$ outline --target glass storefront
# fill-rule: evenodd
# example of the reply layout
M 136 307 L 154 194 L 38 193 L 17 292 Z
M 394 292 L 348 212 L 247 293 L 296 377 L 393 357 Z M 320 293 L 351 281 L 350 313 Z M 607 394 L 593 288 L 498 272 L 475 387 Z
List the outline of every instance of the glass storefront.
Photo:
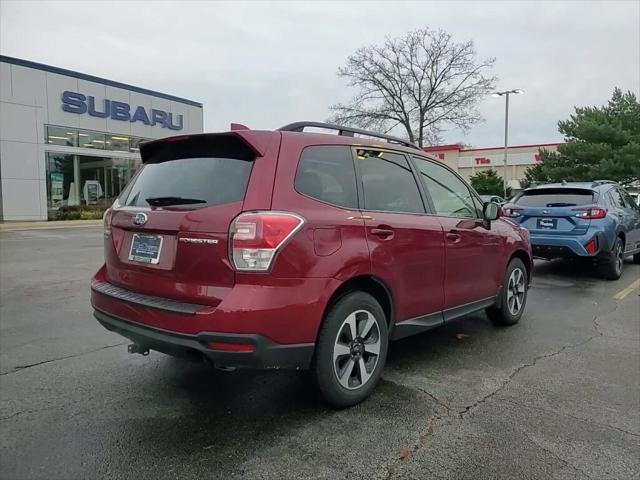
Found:
M 56 208 L 67 204 L 74 179 L 74 156 L 55 153 L 47 153 L 47 160 L 46 164 L 47 170 L 47 186 L 48 208 Z
M 75 128 L 45 125 L 45 144 L 105 151 L 102 156 L 98 151 L 95 155 L 80 155 L 52 152 L 46 152 L 47 186 L 47 203 L 49 209 L 56 209 L 63 206 L 111 203 L 118 196 L 140 164 L 139 160 L 116 158 L 110 158 L 107 151 L 138 153 L 140 144 L 150 139 L 120 134 L 112 134 Z
M 48 125 L 46 128 L 46 135 L 45 142 L 48 144 L 74 147 L 89 148 L 95 150 L 106 150 L 137 153 L 139 150 L 140 143 L 151 140 L 146 138 L 134 137 L 122 134 L 111 134 L 73 128 L 53 126 Z
M 47 180 L 47 193 L 48 209 L 55 209 L 65 205 L 110 204 L 118 196 L 141 162 L 132 159 L 112 158 L 98 156 L 74 155 L 51 152 L 46 152 Z

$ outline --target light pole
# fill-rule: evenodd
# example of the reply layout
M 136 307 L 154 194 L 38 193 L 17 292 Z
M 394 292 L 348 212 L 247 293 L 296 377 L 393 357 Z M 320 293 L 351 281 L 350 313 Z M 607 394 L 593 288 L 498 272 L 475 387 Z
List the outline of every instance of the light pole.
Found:
M 503 179 L 503 197 L 506 201 L 507 193 L 507 161 L 508 139 L 508 127 L 509 105 L 509 94 L 522 94 L 525 92 L 520 89 L 513 89 L 500 92 L 496 92 L 492 93 L 492 97 L 500 97 L 505 96 L 505 125 L 504 148 L 504 155 L 503 164 L 504 168 Z

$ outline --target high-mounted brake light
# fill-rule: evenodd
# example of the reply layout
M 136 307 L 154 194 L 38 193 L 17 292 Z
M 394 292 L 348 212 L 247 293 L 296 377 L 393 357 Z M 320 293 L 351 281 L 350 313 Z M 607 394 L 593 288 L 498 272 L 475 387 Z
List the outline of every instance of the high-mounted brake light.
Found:
M 276 254 L 297 231 L 302 227 L 304 220 L 299 216 L 293 213 L 264 211 L 265 212 L 250 212 L 241 214 L 232 222 L 230 232 L 231 254 L 231 261 L 237 271 L 268 271 Z
M 606 208 L 596 207 L 585 207 L 573 209 L 573 211 L 579 211 L 575 215 L 575 217 L 583 219 L 598 219 L 605 218 L 607 213 Z
M 500 216 L 509 217 L 517 217 L 521 216 L 520 209 L 507 207 L 503 207 L 502 210 L 502 215 Z

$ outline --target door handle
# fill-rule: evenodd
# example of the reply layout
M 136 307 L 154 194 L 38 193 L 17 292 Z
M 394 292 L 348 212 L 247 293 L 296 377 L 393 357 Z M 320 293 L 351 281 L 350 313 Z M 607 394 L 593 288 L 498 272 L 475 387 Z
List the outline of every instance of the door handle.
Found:
M 379 228 L 372 228 L 370 231 L 371 234 L 385 240 L 390 239 L 394 236 L 394 231 L 390 229 L 386 228 L 381 228 L 377 227 Z
M 451 241 L 454 243 L 458 243 L 461 239 L 461 235 L 453 231 L 450 232 L 447 232 L 445 235 L 446 239 Z

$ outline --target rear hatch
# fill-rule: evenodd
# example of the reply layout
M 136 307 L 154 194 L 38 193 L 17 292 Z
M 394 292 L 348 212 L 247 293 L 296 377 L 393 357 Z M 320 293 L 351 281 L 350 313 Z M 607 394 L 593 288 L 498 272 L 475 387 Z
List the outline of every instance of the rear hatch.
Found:
M 596 201 L 595 192 L 589 189 L 561 187 L 550 188 L 538 188 L 524 191 L 509 204 L 504 207 L 505 214 L 535 234 L 558 235 L 582 235 L 588 230 L 591 219 L 579 217 L 584 208 L 593 205 Z
M 228 231 L 231 220 L 241 212 L 256 153 L 242 137 L 232 134 L 178 137 L 152 142 L 140 148 L 143 165 L 122 194 L 110 214 L 110 235 L 105 235 L 105 259 L 108 281 L 121 287 L 147 294 L 188 302 L 215 306 L 234 284 L 235 275 L 228 258 Z

